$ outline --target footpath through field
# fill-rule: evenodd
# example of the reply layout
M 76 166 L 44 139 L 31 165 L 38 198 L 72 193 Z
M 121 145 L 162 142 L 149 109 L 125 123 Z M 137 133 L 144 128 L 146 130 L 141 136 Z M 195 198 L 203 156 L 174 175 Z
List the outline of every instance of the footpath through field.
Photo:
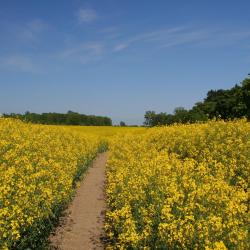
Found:
M 61 226 L 57 228 L 55 234 L 50 237 L 52 248 L 70 250 L 104 249 L 101 239 L 103 236 L 103 228 L 105 204 L 104 195 L 105 170 L 105 166 L 107 158 L 107 153 L 103 153 L 98 155 L 92 166 L 88 170 L 80 186 L 77 191 L 73 201 L 66 212 L 66 216 Z

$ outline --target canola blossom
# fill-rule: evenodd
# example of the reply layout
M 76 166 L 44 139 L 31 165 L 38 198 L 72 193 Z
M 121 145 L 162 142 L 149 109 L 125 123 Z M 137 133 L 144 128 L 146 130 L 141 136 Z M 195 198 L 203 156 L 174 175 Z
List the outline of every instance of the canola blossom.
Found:
M 34 249 L 38 245 L 43 244 L 38 241 L 48 232 L 52 222 L 57 217 L 58 213 L 62 208 L 70 199 L 73 193 L 75 183 L 96 155 L 103 145 L 99 137 L 86 133 L 79 133 L 75 131 L 70 131 L 60 126 L 53 126 L 35 125 L 27 124 L 17 120 L 5 119 L 0 119 L 0 249 L 7 249 L 11 248 L 20 249 L 27 247 Z
M 137 135 L 133 134 L 117 137 L 111 140 L 109 156 L 107 167 L 107 188 L 106 188 L 108 208 L 105 226 L 109 244 L 106 249 L 237 249 L 241 250 L 250 249 L 249 226 L 250 222 L 249 211 L 249 184 L 250 162 L 250 123 L 244 120 L 226 122 L 222 121 L 211 121 L 205 124 L 175 125 L 168 127 L 158 127 L 147 130 L 144 134 Z

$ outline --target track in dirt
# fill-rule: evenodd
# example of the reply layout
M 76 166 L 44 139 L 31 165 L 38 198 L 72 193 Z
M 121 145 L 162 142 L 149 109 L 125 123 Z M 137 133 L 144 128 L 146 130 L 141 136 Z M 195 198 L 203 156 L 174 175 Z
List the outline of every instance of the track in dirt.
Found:
M 68 250 L 103 249 L 104 247 L 101 239 L 104 235 L 103 228 L 105 205 L 104 193 L 105 173 L 105 166 L 107 158 L 107 153 L 100 153 L 86 173 L 84 178 L 80 186 L 77 190 L 76 195 L 66 212 L 66 215 L 63 219 L 62 225 L 57 228 L 54 235 L 50 236 L 51 244 L 51 248 L 57 249 Z

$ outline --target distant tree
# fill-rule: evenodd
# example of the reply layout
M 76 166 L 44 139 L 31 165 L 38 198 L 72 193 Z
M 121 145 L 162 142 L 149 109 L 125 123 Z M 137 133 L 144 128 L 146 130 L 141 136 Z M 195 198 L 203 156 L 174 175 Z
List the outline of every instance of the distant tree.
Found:
M 174 110 L 174 114 L 158 113 L 158 114 L 153 111 L 147 111 L 144 116 L 145 119 L 144 124 L 147 126 L 153 126 L 169 124 L 176 123 L 190 123 L 200 121 L 205 121 L 209 119 L 215 118 L 226 119 L 224 120 L 237 118 L 246 117 L 250 120 L 250 78 L 248 77 L 240 84 L 235 86 L 230 89 L 226 89 L 212 90 L 208 91 L 206 98 L 201 102 L 196 103 L 189 111 L 182 107 L 179 107 Z
M 167 118 L 167 113 L 162 112 L 160 113 L 155 115 L 154 121 L 153 124 L 154 126 L 161 125 L 165 125 L 167 124 L 167 120 L 168 116 Z
M 246 115 L 249 120 L 250 120 L 250 79 L 249 77 L 245 79 L 242 83 L 242 98 L 246 108 Z
M 202 102 L 198 102 L 198 104 L 197 102 L 189 112 L 190 118 L 190 122 L 203 121 L 207 121 L 208 119 L 208 115 L 203 111 L 202 107 L 203 103 Z
M 186 123 L 190 121 L 190 118 L 189 113 L 185 108 L 181 107 L 177 107 L 176 109 L 175 107 L 174 114 L 174 121 L 178 123 Z
M 153 126 L 157 125 L 155 123 L 155 118 L 156 114 L 155 111 L 146 111 L 144 116 L 145 122 L 144 120 L 144 125 L 149 126 Z
M 66 113 L 69 114 L 78 114 L 78 113 L 70 110 Z
M 27 112 L 24 113 L 26 114 L 17 114 L 13 113 L 9 114 L 4 114 L 4 117 L 11 117 L 20 119 L 29 122 L 42 124 L 67 125 L 78 125 L 107 126 L 111 126 L 112 124 L 112 120 L 108 117 L 97 116 L 91 115 L 80 114 L 76 112 L 70 111 L 69 110 L 66 114 L 56 113 L 45 113 L 39 114 Z
M 124 121 L 120 121 L 120 126 L 122 127 L 126 126 L 126 123 Z

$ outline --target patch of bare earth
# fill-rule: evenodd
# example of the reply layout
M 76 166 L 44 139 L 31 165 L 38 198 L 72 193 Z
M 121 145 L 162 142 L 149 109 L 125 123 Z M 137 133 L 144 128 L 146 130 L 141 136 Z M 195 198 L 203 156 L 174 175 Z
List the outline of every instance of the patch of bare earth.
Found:
M 93 163 L 92 167 L 90 167 L 80 185 L 72 202 L 69 206 L 62 220 L 61 226 L 58 227 L 55 232 L 50 238 L 51 244 L 51 249 L 73 250 L 90 249 L 105 249 L 101 239 L 104 237 L 104 233 L 103 229 L 105 205 L 104 193 L 105 173 L 105 166 L 107 158 L 107 153 L 100 153 Z

